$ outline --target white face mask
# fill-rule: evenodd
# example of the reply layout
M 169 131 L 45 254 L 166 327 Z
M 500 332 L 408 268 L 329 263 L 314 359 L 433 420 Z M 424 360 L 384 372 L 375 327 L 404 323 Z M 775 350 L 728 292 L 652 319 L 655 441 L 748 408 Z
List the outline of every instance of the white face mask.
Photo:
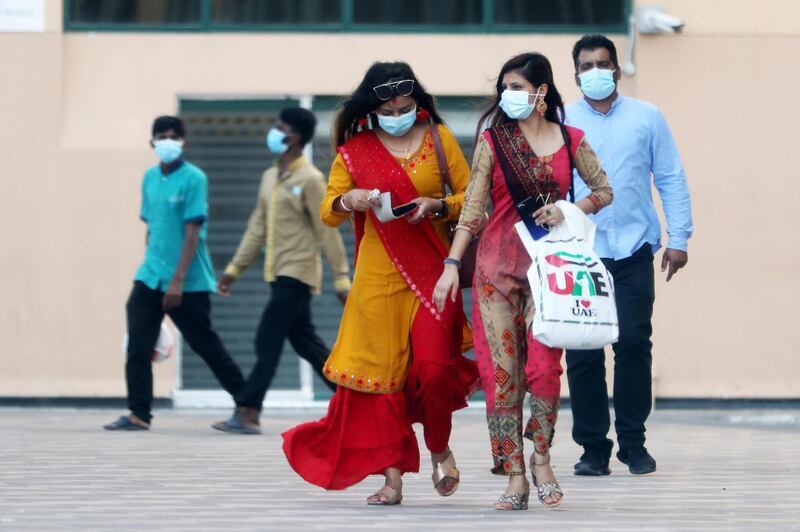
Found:
M 501 100 L 499 106 L 511 120 L 524 120 L 528 118 L 533 111 L 536 102 L 540 94 L 541 88 L 534 94 L 534 103 L 529 103 L 528 99 L 531 94 L 526 91 L 520 90 L 504 90 L 501 96 Z

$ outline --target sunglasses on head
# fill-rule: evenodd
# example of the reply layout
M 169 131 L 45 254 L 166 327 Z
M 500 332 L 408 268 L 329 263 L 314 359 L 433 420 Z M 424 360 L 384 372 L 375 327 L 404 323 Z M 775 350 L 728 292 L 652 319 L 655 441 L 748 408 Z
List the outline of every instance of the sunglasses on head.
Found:
M 384 101 L 391 99 L 395 93 L 400 96 L 408 96 L 413 92 L 414 86 L 414 80 L 408 79 L 385 83 L 372 88 L 376 96 L 379 100 Z

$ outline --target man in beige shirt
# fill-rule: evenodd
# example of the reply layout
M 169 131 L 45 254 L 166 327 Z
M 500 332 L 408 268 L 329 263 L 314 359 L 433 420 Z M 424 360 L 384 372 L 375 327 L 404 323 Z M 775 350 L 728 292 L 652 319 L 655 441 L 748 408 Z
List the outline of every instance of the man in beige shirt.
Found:
M 320 376 L 330 350 L 318 336 L 311 321 L 310 297 L 321 292 L 322 267 L 320 249 L 324 250 L 328 263 L 335 276 L 335 288 L 340 301 L 345 302 L 350 287 L 349 264 L 341 237 L 337 230 L 325 226 L 320 219 L 319 206 L 324 196 L 326 185 L 323 174 L 302 155 L 303 148 L 313 137 L 316 119 L 310 111 L 300 108 L 286 108 L 281 111 L 277 123 L 267 134 L 267 145 L 278 157 L 276 164 L 265 172 L 260 185 L 257 202 L 237 251 L 218 283 L 217 292 L 227 296 L 235 280 L 260 257 L 262 248 L 267 249 L 264 264 L 264 278 L 271 286 L 271 297 L 262 315 L 255 339 L 257 362 L 236 398 L 237 406 L 231 418 L 211 425 L 215 429 L 228 432 L 252 434 L 260 433 L 259 416 L 264 398 L 274 376 L 287 337 L 298 354 L 310 363 Z M 322 381 L 333 387 L 325 377 Z

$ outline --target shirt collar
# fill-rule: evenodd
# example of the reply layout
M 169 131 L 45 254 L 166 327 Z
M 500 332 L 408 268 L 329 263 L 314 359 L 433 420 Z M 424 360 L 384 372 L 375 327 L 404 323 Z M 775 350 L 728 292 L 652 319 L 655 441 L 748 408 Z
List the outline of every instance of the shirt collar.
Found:
M 618 93 L 617 97 L 614 101 L 608 113 L 606 114 L 601 113 L 593 108 L 587 101 L 585 97 L 580 99 L 580 103 L 584 108 L 597 115 L 602 116 L 607 116 L 611 115 L 614 111 L 622 102 L 624 98 L 622 94 Z
M 159 170 L 161 173 L 162 177 L 167 177 L 178 171 L 178 170 L 182 168 L 185 162 L 183 159 L 180 159 L 174 167 L 170 169 L 170 171 L 166 173 L 164 173 L 162 168 L 160 164 L 158 166 Z
M 294 172 L 300 168 L 308 165 L 309 163 L 307 159 L 303 154 L 291 163 L 289 165 L 283 175 L 279 175 L 279 179 L 284 179 Z M 278 160 L 276 159 L 273 165 L 277 170 L 278 167 Z
M 293 172 L 298 169 L 309 164 L 305 156 L 301 154 L 301 156 L 290 164 L 287 168 L 287 172 Z

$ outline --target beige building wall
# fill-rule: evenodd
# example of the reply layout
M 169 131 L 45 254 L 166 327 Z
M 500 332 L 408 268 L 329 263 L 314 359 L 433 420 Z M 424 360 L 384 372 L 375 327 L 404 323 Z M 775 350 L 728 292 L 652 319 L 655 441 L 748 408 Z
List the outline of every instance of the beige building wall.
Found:
M 580 96 L 573 82 L 570 49 L 578 35 L 442 35 L 290 34 L 62 33 L 61 1 L 47 0 L 47 30 L 41 34 L 0 34 L 0 145 L 0 274 L 4 287 L 0 305 L 0 396 L 123 396 L 124 303 L 143 250 L 144 228 L 137 218 L 141 173 L 154 160 L 147 144 L 152 117 L 176 111 L 179 96 L 247 97 L 347 93 L 356 85 L 367 66 L 375 60 L 403 59 L 411 63 L 430 91 L 438 95 L 487 94 L 503 61 L 516 52 L 536 49 L 551 58 L 560 90 L 570 102 Z M 667 285 L 659 274 L 653 337 L 659 397 L 798 397 L 800 327 L 795 322 L 798 289 L 792 274 L 800 265 L 794 208 L 800 195 L 800 176 L 795 163 L 794 145 L 799 115 L 793 94 L 800 78 L 795 65 L 800 42 L 800 4 L 791 0 L 734 3 L 723 0 L 659 0 L 658 4 L 687 22 L 683 35 L 640 36 L 636 52 L 637 74 L 622 81 L 622 92 L 660 105 L 678 141 L 692 191 L 696 233 L 690 244 L 690 264 Z M 156 367 L 156 395 L 168 395 L 174 384 L 175 367 L 167 363 Z M 628 39 L 613 35 L 623 57 Z

